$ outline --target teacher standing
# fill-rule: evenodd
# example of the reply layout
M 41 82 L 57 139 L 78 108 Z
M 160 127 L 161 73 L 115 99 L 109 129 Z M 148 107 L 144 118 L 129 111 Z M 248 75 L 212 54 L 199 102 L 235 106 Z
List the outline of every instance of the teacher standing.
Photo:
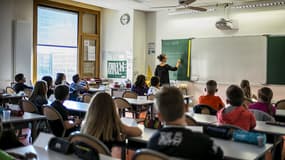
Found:
M 167 64 L 167 56 L 164 54 L 160 54 L 162 55 L 157 56 L 157 58 L 160 62 L 160 64 L 156 66 L 155 72 L 155 76 L 158 76 L 160 79 L 160 84 L 163 85 L 168 85 L 170 84 L 169 75 L 169 70 L 172 71 L 177 71 L 178 68 L 181 62 L 180 59 L 178 59 L 175 67 L 171 66 Z

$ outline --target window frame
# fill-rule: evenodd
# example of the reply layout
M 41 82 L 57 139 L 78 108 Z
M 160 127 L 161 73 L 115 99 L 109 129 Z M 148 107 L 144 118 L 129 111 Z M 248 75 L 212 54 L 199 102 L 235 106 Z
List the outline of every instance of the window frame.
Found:
M 96 47 L 96 63 L 94 67 L 96 72 L 94 73 L 95 77 L 99 77 L 100 73 L 100 23 L 101 25 L 100 18 L 100 14 L 101 8 L 94 6 L 88 5 L 78 2 L 59 2 L 44 0 L 34 0 L 33 16 L 33 53 L 32 58 L 33 56 L 32 67 L 33 68 L 32 75 L 32 79 L 34 83 L 37 79 L 37 52 L 38 36 L 37 38 L 38 30 L 38 20 L 37 22 L 38 16 L 38 6 L 48 7 L 58 9 L 70 11 L 79 13 L 78 14 L 78 26 L 77 47 L 78 45 L 77 51 L 78 55 L 77 56 L 77 71 L 81 76 L 83 72 L 83 46 L 82 41 L 83 43 L 83 38 L 87 36 L 95 37 L 98 42 L 98 47 Z M 91 34 L 83 33 L 83 27 L 82 29 L 83 21 L 83 17 L 84 13 L 94 14 L 97 16 L 96 23 L 96 32 L 95 34 Z

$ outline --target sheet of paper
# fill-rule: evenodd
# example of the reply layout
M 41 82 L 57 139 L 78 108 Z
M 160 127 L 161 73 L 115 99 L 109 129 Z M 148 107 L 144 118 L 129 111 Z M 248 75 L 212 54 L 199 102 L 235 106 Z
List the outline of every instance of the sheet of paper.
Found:
M 47 146 L 48 146 L 48 144 L 51 138 L 55 136 L 54 135 L 46 133 L 40 132 L 39 136 L 37 138 L 33 144 L 33 145 L 37 147 L 44 148 Z
M 138 125 L 135 119 L 123 117 L 122 116 L 121 120 L 123 123 L 129 126 L 137 127 Z

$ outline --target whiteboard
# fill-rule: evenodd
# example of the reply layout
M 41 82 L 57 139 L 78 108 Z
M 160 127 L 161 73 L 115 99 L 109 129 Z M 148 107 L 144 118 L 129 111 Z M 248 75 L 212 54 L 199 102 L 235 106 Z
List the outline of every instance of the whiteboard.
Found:
M 264 84 L 266 81 L 266 64 L 267 42 L 265 36 L 241 36 L 239 37 L 230 37 L 208 38 L 200 38 L 192 40 L 191 57 L 191 80 L 200 82 L 204 82 L 211 79 L 215 80 L 220 83 L 229 84 L 235 83 L 239 84 L 242 79 L 246 79 L 255 84 Z

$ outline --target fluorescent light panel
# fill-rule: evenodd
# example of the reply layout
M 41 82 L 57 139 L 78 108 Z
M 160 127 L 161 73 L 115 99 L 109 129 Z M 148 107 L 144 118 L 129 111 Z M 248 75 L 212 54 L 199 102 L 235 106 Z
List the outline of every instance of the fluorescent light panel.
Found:
M 237 9 L 241 9 L 250 8 L 265 7 L 277 6 L 281 6 L 285 5 L 285 2 L 283 1 L 279 1 L 275 2 L 268 2 L 264 3 L 252 4 L 248 4 L 233 6 L 230 8 Z

